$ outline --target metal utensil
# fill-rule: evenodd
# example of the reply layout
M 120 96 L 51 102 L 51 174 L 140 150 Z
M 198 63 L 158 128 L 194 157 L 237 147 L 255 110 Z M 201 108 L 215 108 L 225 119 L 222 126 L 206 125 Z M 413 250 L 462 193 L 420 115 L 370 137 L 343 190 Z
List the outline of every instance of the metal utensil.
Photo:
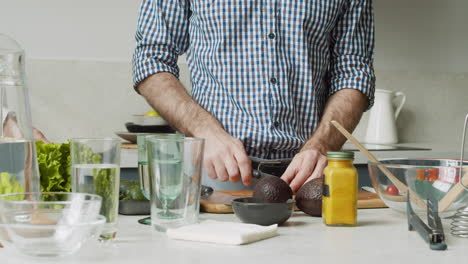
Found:
M 454 216 L 451 225 L 451 234 L 459 237 L 468 238 L 468 207 L 464 207 L 466 208 L 461 208 L 457 210 L 457 212 Z M 460 178 L 459 185 L 454 187 L 446 196 L 450 194 L 455 187 L 458 187 L 457 190 L 453 191 L 454 197 L 458 197 L 463 191 L 468 190 L 468 188 L 465 183 L 468 182 L 468 170 L 464 175 L 462 179 L 463 171 L 463 162 L 465 146 L 466 132 L 468 121 L 468 113 L 465 117 L 462 139 L 460 159 Z M 439 203 L 439 208 L 441 207 L 441 203 Z M 460 186 L 464 188 L 462 190 Z M 448 208 L 451 203 L 447 206 Z
M 253 169 L 252 173 L 252 177 L 259 180 L 260 179 L 264 178 L 265 177 L 274 177 L 278 178 L 279 177 L 268 173 L 266 173 L 256 169 Z
M 408 193 L 407 198 L 407 206 L 408 228 L 411 231 L 416 230 L 420 235 L 430 246 L 431 250 L 446 250 L 447 246 L 445 242 L 445 237 L 442 224 L 438 212 L 438 204 L 436 199 L 431 195 L 427 201 L 427 209 L 428 225 L 425 224 L 421 219 L 414 211 L 411 205 L 410 197 L 411 193 Z

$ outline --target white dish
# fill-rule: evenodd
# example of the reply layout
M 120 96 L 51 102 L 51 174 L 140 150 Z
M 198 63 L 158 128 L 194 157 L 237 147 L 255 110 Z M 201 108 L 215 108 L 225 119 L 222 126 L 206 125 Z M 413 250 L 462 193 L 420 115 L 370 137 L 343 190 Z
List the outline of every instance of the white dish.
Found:
M 121 138 L 130 142 L 131 143 L 136 144 L 137 142 L 137 136 L 140 135 L 147 135 L 156 134 L 154 133 L 140 133 L 122 132 L 115 132 L 115 134 Z
M 158 117 L 141 115 L 133 115 L 132 122 L 137 125 L 146 126 L 157 126 L 166 125 L 169 123 L 161 117 L 159 115 Z

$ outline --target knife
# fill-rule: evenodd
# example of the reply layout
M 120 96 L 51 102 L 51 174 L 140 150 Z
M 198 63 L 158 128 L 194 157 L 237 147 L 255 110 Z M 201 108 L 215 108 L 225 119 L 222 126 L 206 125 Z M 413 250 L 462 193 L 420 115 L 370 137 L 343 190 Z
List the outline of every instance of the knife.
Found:
M 256 169 L 253 169 L 252 176 L 252 178 L 259 180 L 266 177 L 274 177 L 278 178 L 280 177 L 267 173 L 266 173 Z
M 207 202 L 215 204 L 222 204 L 230 206 L 231 205 L 233 200 L 240 197 L 238 197 L 234 196 L 220 192 L 215 192 L 212 187 L 202 185 L 201 195 L 201 199 Z M 252 172 L 252 177 L 255 179 L 259 180 L 265 177 L 278 177 L 255 169 Z

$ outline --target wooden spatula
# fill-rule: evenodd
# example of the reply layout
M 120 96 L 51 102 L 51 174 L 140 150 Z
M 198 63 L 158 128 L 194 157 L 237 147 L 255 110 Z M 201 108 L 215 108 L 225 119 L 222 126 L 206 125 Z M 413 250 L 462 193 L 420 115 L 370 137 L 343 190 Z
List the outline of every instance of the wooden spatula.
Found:
M 397 178 L 382 164 L 378 160 L 375 156 L 371 153 L 353 136 L 343 127 L 336 121 L 334 120 L 330 122 L 349 140 L 371 161 L 377 164 L 377 166 L 392 183 L 402 192 L 406 194 L 409 191 L 411 195 L 410 197 L 413 202 L 422 208 L 427 208 L 426 202 L 419 197 L 416 193 L 412 191 L 403 183 Z
M 466 186 L 468 186 L 468 167 L 463 167 L 464 172 L 465 170 L 464 175 L 458 183 L 448 192 L 445 195 L 439 202 L 438 208 L 439 212 L 443 212 L 449 208 L 452 204 L 452 203 L 458 199 L 458 198 L 465 190 L 461 183 L 461 182 Z M 462 172 L 460 172 L 461 176 Z

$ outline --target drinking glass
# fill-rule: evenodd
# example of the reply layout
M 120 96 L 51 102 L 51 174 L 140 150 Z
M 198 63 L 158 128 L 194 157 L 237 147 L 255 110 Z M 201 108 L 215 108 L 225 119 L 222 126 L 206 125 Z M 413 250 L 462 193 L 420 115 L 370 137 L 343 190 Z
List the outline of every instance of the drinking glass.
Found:
M 204 147 L 204 139 L 186 137 L 180 138 L 166 138 L 150 137 L 146 139 L 147 145 L 148 156 L 151 193 L 151 222 L 155 229 L 159 231 L 165 231 L 170 228 L 174 228 L 189 224 L 195 223 L 198 219 L 201 184 L 201 176 Z
M 147 138 L 165 138 L 169 139 L 174 138 L 183 138 L 184 136 L 183 134 L 175 133 L 159 133 L 161 134 L 145 135 L 137 135 L 138 157 L 138 171 L 140 186 L 140 188 L 144 196 L 149 200 L 151 199 L 150 190 L 150 180 L 148 166 L 148 157 L 146 143 Z M 146 218 L 140 219 L 137 221 L 142 224 L 151 225 L 151 217 Z
M 100 214 L 106 217 L 106 222 L 99 240 L 104 241 L 115 238 L 117 231 L 118 202 L 119 196 L 120 168 L 120 140 L 111 138 L 84 138 L 82 139 L 71 139 L 71 146 L 72 170 L 72 192 L 78 192 L 96 194 L 102 196 L 102 205 Z

